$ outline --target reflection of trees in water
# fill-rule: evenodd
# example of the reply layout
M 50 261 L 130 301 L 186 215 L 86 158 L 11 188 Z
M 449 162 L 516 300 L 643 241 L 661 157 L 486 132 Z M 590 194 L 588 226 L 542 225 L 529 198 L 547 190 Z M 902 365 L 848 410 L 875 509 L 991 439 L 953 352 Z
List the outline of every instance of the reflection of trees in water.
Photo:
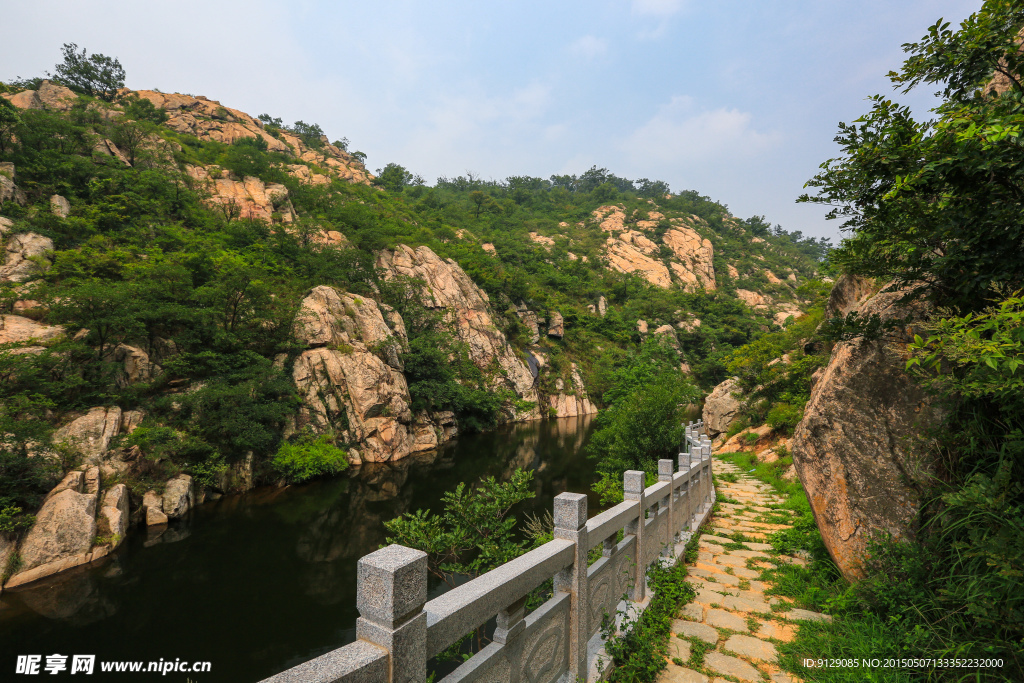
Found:
M 432 452 L 389 463 L 367 463 L 353 469 L 348 480 L 348 493 L 338 496 L 305 525 L 296 545 L 297 556 L 306 563 L 301 578 L 306 594 L 326 604 L 335 604 L 350 599 L 348 587 L 354 584 L 353 566 L 356 559 L 375 550 L 385 542 L 384 522 L 409 510 L 413 495 L 413 488 L 405 485 L 412 471 L 422 469 L 437 460 L 437 452 Z

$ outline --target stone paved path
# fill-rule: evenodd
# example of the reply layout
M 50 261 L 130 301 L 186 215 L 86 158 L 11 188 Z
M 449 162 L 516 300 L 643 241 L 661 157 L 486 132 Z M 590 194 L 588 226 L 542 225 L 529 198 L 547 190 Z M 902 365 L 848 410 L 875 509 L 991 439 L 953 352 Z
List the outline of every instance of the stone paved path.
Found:
M 721 509 L 700 537 L 698 561 L 691 568 L 687 579 L 697 591 L 696 599 L 684 608 L 672 626 L 668 667 L 658 678 L 659 683 L 724 683 L 731 680 L 750 682 L 795 683 L 797 679 L 779 669 L 776 645 L 793 639 L 801 620 L 830 619 L 827 615 L 796 609 L 773 611 L 774 606 L 791 599 L 764 595 L 769 584 L 759 581 L 760 571 L 756 568 L 772 566 L 767 561 L 771 547 L 764 541 L 776 530 L 788 527 L 793 513 L 775 508 L 784 501 L 772 487 L 748 476 L 732 464 L 716 460 L 713 466 L 719 481 L 717 490 Z M 699 647 L 706 650 L 702 667 L 694 667 L 690 655 Z M 803 564 L 804 560 L 797 557 L 777 556 L 778 560 Z M 721 475 L 736 475 L 736 483 L 724 482 Z M 682 660 L 683 666 L 673 663 L 672 658 Z

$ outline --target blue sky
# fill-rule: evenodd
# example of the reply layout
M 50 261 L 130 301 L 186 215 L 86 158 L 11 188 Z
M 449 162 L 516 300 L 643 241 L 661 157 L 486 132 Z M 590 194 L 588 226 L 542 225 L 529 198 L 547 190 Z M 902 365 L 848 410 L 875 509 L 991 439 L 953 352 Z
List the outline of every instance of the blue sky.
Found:
M 833 140 L 838 121 L 850 121 L 867 110 L 866 96 L 892 92 L 885 74 L 902 63 L 901 43 L 919 39 L 939 16 L 956 23 L 980 7 L 980 0 L 743 1 L 639 0 L 443 2 L 315 2 L 310 0 L 229 2 L 184 0 L 169 4 L 105 1 L 1 0 L 7 30 L 0 44 L 0 79 L 39 75 L 59 61 L 60 44 L 67 41 L 121 59 L 129 86 L 201 94 L 247 112 L 319 123 L 332 139 L 345 137 L 366 154 L 372 171 L 394 160 L 430 181 L 471 171 L 486 178 L 583 172 L 595 163 L 625 177 L 663 179 L 675 190 L 694 189 L 728 205 L 739 217 L 762 215 L 788 229 L 818 236 L 838 236 L 837 223 L 825 221 L 823 208 L 793 203 L 819 164 L 839 151 Z M 932 104 L 931 92 L 899 97 L 924 115 Z

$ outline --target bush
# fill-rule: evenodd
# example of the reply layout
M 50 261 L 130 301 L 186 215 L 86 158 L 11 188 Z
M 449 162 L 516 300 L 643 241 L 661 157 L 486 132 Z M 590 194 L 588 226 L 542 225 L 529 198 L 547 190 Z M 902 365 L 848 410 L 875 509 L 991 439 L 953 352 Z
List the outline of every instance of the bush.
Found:
M 303 435 L 293 442 L 284 441 L 270 461 L 271 466 L 290 483 L 300 483 L 319 476 L 335 474 L 345 470 L 348 466 L 347 451 L 337 447 L 331 443 L 332 437 L 326 434 L 313 438 L 309 435 Z
M 784 403 L 777 403 L 769 411 L 766 418 L 766 422 L 773 430 L 791 434 L 802 417 L 803 413 L 802 408 Z

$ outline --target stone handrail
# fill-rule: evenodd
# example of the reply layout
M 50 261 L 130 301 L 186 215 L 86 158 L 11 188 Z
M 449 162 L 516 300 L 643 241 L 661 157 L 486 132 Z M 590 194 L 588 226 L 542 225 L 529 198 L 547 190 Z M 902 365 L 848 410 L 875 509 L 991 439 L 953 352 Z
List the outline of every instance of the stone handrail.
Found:
M 554 540 L 427 602 L 427 554 L 395 544 L 360 558 L 357 572 L 357 641 L 264 680 L 270 683 L 420 683 L 426 680 L 428 660 L 491 619 L 497 620 L 492 641 L 442 679 L 440 683 L 547 681 L 601 681 L 612 663 L 604 653 L 600 629 L 603 617 L 629 612 L 635 616 L 649 604 L 646 569 L 655 562 L 674 564 L 685 550 L 685 544 L 710 513 L 715 496 L 711 476 L 711 443 L 700 422 L 688 425 L 677 462 L 659 460 L 657 484 L 645 488 L 645 472 L 628 470 L 624 475 L 624 501 L 588 520 L 586 494 L 562 493 L 554 499 Z M 528 594 L 553 577 L 553 597 L 526 615 Z M 588 553 L 600 544 L 603 556 L 588 566 Z

